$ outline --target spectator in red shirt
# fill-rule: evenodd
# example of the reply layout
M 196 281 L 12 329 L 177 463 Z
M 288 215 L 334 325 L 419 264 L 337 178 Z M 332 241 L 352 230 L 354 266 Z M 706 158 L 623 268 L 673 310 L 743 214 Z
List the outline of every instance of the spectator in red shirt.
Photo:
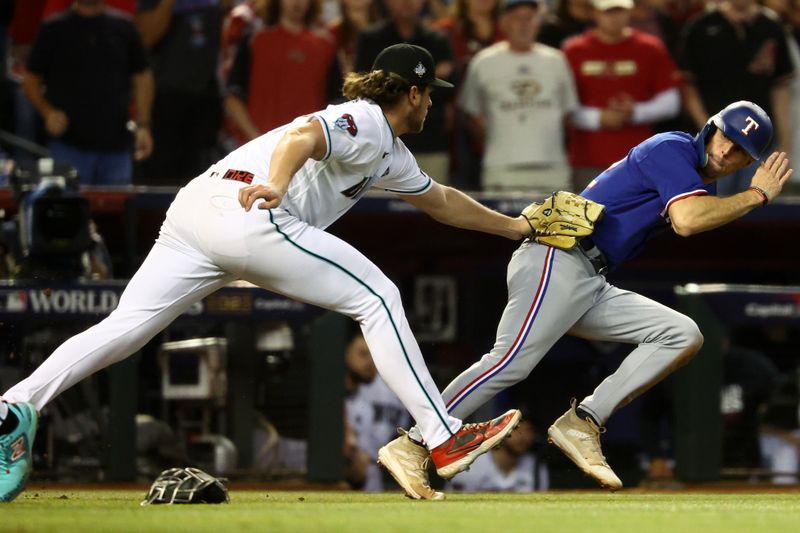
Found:
M 290 122 L 293 118 L 324 107 L 333 94 L 332 87 L 340 85 L 335 56 L 335 45 L 329 33 L 312 28 L 319 14 L 319 0 L 270 0 L 267 9 L 267 26 L 239 47 L 228 81 L 225 109 L 241 133 L 240 142 L 246 142 L 280 125 Z
M 564 45 L 563 50 L 574 73 L 580 105 L 572 117 L 569 147 L 575 190 L 581 190 L 599 173 L 626 155 L 628 150 L 653 134 L 652 123 L 676 116 L 680 110 L 679 73 L 663 43 L 657 38 L 629 27 L 633 0 L 593 0 L 595 27 L 567 41 Z

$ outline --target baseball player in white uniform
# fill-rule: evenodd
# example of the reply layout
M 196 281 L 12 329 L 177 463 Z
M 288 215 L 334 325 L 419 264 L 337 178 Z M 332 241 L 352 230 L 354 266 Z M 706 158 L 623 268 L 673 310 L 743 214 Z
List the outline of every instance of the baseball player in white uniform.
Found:
M 355 435 L 357 448 L 369 455 L 372 460 L 367 469 L 362 489 L 366 491 L 384 491 L 383 476 L 374 461 L 376 457 L 378 449 L 394 437 L 397 428 L 406 426 L 408 422 L 408 414 L 404 406 L 391 391 L 380 376 L 376 376 L 371 382 L 358 384 L 356 389 L 352 395 L 346 398 L 345 407 L 346 417 Z
M 406 319 L 398 288 L 369 260 L 350 245 L 324 231 L 372 187 L 393 192 L 442 223 L 521 240 L 531 231 L 524 217 L 511 218 L 484 207 L 459 191 L 438 184 L 420 170 L 399 135 L 421 131 L 430 103 L 431 88 L 453 86 L 435 77 L 431 53 L 420 47 L 401 43 L 387 48 L 377 57 L 372 72 L 349 75 L 342 89 L 349 101 L 297 119 L 240 147 L 182 188 L 169 208 L 155 245 L 121 296 L 118 308 L 100 323 L 65 342 L 27 378 L 6 392 L 0 405 L 0 501 L 12 501 L 22 490 L 31 468 L 30 449 L 36 429 L 37 412 L 54 397 L 91 374 L 131 355 L 194 303 L 238 278 L 285 296 L 345 314 L 359 323 L 381 376 L 416 420 L 439 475 L 448 478 L 467 468 L 476 457 L 500 443 L 519 422 L 520 413 L 514 409 L 488 423 L 466 424 L 448 414 Z M 382 463 L 392 474 L 401 466 L 386 462 Z M 431 497 L 403 487 L 411 497 Z

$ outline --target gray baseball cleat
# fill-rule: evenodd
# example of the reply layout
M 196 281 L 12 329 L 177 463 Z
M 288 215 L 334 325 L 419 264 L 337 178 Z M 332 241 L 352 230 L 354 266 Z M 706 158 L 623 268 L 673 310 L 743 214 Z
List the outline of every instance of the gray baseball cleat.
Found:
M 576 401 L 573 399 L 569 410 L 554 422 L 548 430 L 548 441 L 556 446 L 584 472 L 598 481 L 600 485 L 612 491 L 622 489 L 622 483 L 608 464 L 602 452 L 600 442 L 600 435 L 606 431 L 605 427 L 599 426 L 590 418 L 582 419 L 576 414 Z
M 427 469 L 430 458 L 427 448 L 411 440 L 405 430 L 399 429 L 400 436 L 378 450 L 378 464 L 387 470 L 403 489 L 407 497 L 414 499 L 441 500 L 445 499 L 445 494 L 434 490 L 430 487 Z

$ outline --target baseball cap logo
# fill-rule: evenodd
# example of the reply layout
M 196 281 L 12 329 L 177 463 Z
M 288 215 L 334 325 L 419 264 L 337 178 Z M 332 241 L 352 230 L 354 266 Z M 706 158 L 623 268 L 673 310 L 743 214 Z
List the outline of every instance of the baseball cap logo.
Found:
M 428 85 L 445 88 L 453 88 L 452 84 L 443 80 L 436 78 L 434 71 L 435 62 L 429 51 L 422 47 L 405 43 L 399 43 L 388 47 L 381 51 L 376 58 L 372 66 L 373 71 L 381 70 L 388 74 L 394 74 L 400 77 L 412 85 Z
M 759 124 L 751 116 L 747 116 L 745 120 L 746 124 L 745 128 L 739 130 L 746 136 L 748 136 L 751 130 L 759 130 Z

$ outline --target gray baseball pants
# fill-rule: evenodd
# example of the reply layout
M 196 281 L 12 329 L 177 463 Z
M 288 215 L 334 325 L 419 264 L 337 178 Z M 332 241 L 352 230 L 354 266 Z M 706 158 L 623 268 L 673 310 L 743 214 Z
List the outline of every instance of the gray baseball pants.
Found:
M 590 262 L 579 249 L 565 251 L 526 241 L 514 253 L 508 267 L 507 280 L 509 299 L 499 323 L 494 348 L 450 383 L 442 394 L 451 416 L 463 418 L 471 414 L 499 392 L 525 379 L 559 338 L 566 334 L 588 339 L 636 344 L 617 370 L 600 384 L 592 394 L 581 401 L 579 405 L 603 424 L 615 410 L 626 404 L 690 359 L 702 345 L 703 337 L 692 319 L 641 295 L 615 287 L 607 282 L 604 276 L 596 274 Z

